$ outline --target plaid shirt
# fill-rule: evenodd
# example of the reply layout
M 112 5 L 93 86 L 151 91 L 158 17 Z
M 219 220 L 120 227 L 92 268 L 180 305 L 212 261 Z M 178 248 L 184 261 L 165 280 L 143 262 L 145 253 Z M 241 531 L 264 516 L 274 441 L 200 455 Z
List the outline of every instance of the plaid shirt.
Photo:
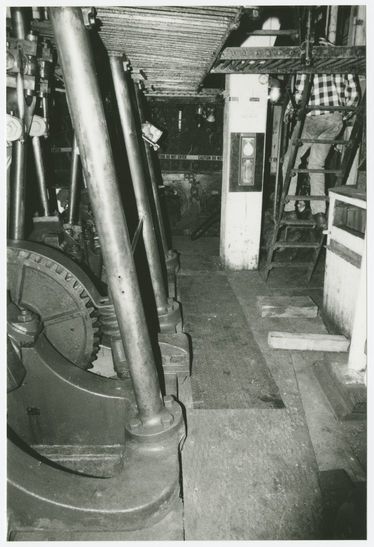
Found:
M 313 80 L 309 103 L 310 106 L 347 106 L 356 107 L 359 101 L 359 85 L 356 78 L 351 74 L 315 74 Z M 300 101 L 305 84 L 306 74 L 297 74 L 295 85 L 295 100 L 297 104 Z M 322 115 L 328 112 L 316 109 L 308 113 L 307 116 L 318 115 Z M 350 117 L 348 112 L 346 117 Z

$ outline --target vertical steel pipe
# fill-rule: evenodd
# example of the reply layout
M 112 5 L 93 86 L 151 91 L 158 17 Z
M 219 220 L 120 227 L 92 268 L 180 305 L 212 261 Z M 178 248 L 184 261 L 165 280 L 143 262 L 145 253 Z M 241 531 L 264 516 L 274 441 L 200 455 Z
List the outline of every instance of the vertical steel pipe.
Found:
M 96 221 L 108 278 L 108 282 L 129 364 L 139 415 L 143 423 L 149 423 L 158 417 L 163 409 L 163 405 L 154 357 L 142 302 L 131 248 L 131 244 L 122 206 L 106 121 L 95 69 L 94 61 L 80 8 L 70 7 L 50 7 L 49 11 L 55 37 L 60 62 L 64 76 L 66 91 L 73 124 L 79 148 L 81 160 L 87 183 L 89 195 Z
M 117 102 L 133 184 L 139 216 L 143 221 L 143 237 L 158 314 L 166 313 L 168 306 L 168 295 L 161 262 L 149 198 L 146 186 L 146 174 L 144 169 L 142 152 L 138 138 L 137 126 L 131 99 L 131 91 L 132 81 L 130 75 L 125 73 L 121 56 L 110 56 L 110 62 Z
M 45 173 L 43 157 L 41 144 L 40 137 L 34 136 L 36 137 L 32 137 L 32 142 L 34 154 L 35 163 L 37 178 L 41 200 L 43 212 L 43 216 L 50 216 L 49 199 L 46 180 Z
M 79 152 L 77 146 L 77 140 L 74 134 L 72 149 L 71 167 L 70 174 L 70 192 L 69 209 L 69 213 L 68 224 L 74 224 L 76 216 L 76 211 L 78 199 L 78 184 L 79 180 L 78 176 L 79 170 Z
M 26 144 L 24 140 L 18 140 L 13 143 L 12 181 L 11 198 L 10 226 L 9 231 L 9 238 L 15 240 L 23 240 L 25 235 L 25 180 Z
M 11 7 L 11 17 L 12 23 L 13 33 L 16 38 L 24 40 L 26 37 L 26 30 L 23 9 L 25 8 L 19 7 Z
M 151 145 L 144 141 L 144 145 L 148 167 L 152 190 L 157 218 L 161 242 L 164 254 L 167 255 L 168 251 L 168 246 L 165 228 L 162 213 L 158 190 L 157 175 L 154 163 L 154 153 L 151 149 Z M 146 122 L 145 118 L 143 104 L 143 97 L 138 85 L 134 83 L 137 104 L 141 123 Z
M 26 168 L 26 142 L 23 134 L 20 139 L 13 144 L 13 159 L 10 220 L 9 237 L 14 240 L 20 240 L 24 239 L 25 233 L 25 202 L 26 188 L 25 184 Z M 23 8 L 19 7 L 11 8 L 11 15 L 13 31 L 14 36 L 19 39 L 25 39 L 26 35 L 26 29 Z M 24 127 L 25 109 L 23 72 L 22 74 L 22 65 L 16 79 L 16 84 L 18 115 Z

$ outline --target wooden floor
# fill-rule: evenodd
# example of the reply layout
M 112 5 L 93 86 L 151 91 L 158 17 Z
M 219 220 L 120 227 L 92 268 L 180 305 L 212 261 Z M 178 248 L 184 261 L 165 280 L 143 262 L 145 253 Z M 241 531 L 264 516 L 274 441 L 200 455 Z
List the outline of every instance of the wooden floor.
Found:
M 192 336 L 194 351 L 192 388 L 193 400 L 187 411 L 188 436 L 182 454 L 185 539 L 193 540 L 329 539 L 333 537 L 332 516 L 353 484 L 364 484 L 365 472 L 342 427 L 338 423 L 313 372 L 313 363 L 325 356 L 320 352 L 295 352 L 271 349 L 266 341 L 269 330 L 323 334 L 328 332 L 320 316 L 313 318 L 262 318 L 257 306 L 257 297 L 263 295 L 309 295 L 320 305 L 322 294 L 322 275 L 317 276 L 308 288 L 301 274 L 295 273 L 288 277 L 274 276 L 267 285 L 259 272 L 223 272 L 219 264 L 217 242 L 209 237 L 193 243 L 182 239 L 175 244 L 182 253 L 179 283 L 186 329 Z M 277 395 L 268 408 L 264 408 L 261 393 L 266 390 Z M 249 393 L 244 390 L 253 378 L 254 389 Z M 345 486 L 341 487 L 341 475 L 346 478 Z M 326 519 L 326 499 L 329 505 L 328 519 Z

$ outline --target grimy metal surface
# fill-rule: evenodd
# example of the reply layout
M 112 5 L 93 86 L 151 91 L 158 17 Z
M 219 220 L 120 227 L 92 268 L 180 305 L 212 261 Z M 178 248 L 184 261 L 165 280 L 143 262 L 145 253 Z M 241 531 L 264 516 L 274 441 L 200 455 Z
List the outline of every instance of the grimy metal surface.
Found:
M 95 69 L 95 65 L 80 8 L 50 8 L 50 15 L 54 31 L 60 63 L 63 71 L 72 120 L 79 148 L 91 203 L 102 247 L 103 257 L 107 272 L 109 286 L 118 320 L 121 335 L 127 356 L 140 418 L 144 424 L 151 423 L 160 416 L 163 406 L 153 351 L 148 330 L 131 248 L 131 243 L 122 206 L 107 126 Z
M 306 67 L 303 61 L 304 50 L 298 46 L 278 46 L 274 47 L 254 47 L 250 48 L 230 47 L 224 49 L 211 70 L 212 73 L 239 74 L 255 73 L 290 74 L 299 72 L 308 73 L 342 73 L 365 74 L 366 70 L 366 48 L 362 46 L 354 46 L 350 47 L 342 46 L 327 47 L 317 46 L 311 48 L 312 63 Z
M 36 171 L 42 207 L 43 216 L 50 216 L 49 200 L 48 195 L 47 184 L 45 174 L 45 170 L 44 165 L 42 148 L 40 138 L 39 136 L 32 137 L 32 142 L 34 153 Z
M 25 176 L 26 150 L 26 141 L 17 140 L 13 145 L 13 159 L 11 183 L 11 203 L 10 218 L 9 237 L 14 240 L 21 240 L 24 238 L 25 230 L 25 200 L 26 180 Z
M 15 240 L 20 240 L 24 238 L 25 226 L 25 204 L 26 182 L 26 146 L 27 146 L 23 133 L 21 138 L 13 144 L 13 161 L 12 178 L 11 182 L 12 186 L 11 197 L 11 214 L 9 232 L 9 236 Z M 14 36 L 19 39 L 25 39 L 26 32 L 24 16 L 22 8 L 11 8 L 11 13 L 13 32 Z M 18 114 L 22 124 L 22 134 L 24 131 L 25 105 L 24 99 L 23 80 L 23 76 L 20 72 L 17 76 L 17 96 Z
M 144 146 L 147 162 L 154 203 L 157 219 L 160 237 L 164 254 L 167 255 L 168 250 L 168 246 L 164 223 L 162 213 L 160 200 L 158 190 L 158 181 L 154 162 L 155 162 L 154 152 L 151 148 L 150 144 L 144 141 Z M 146 122 L 144 111 L 143 101 L 144 99 L 142 92 L 136 82 L 134 85 L 138 110 L 141 123 Z
M 131 93 L 133 89 L 133 84 L 129 70 L 124 70 L 123 57 L 110 55 L 110 63 L 114 86 L 121 123 L 137 206 L 139 218 L 143 220 L 143 237 L 151 279 L 154 294 L 158 313 L 165 314 L 168 308 L 168 296 L 166 283 L 164 277 L 152 215 L 151 205 L 146 184 L 147 177 L 139 138 L 139 129 L 135 113 L 136 104 L 131 99 Z
M 72 149 L 71 163 L 70 178 L 70 192 L 69 211 L 69 215 L 68 222 L 73 225 L 75 220 L 76 214 L 76 209 L 79 196 L 78 190 L 79 190 L 78 186 L 79 178 L 78 180 L 79 158 L 79 152 L 77 148 L 77 140 L 74 134 Z
M 183 427 L 177 427 L 171 436 L 161 442 L 140 444 L 133 439 L 125 438 L 123 424 L 130 409 L 134 405 L 131 382 L 104 378 L 84 372 L 68 363 L 50 344 L 41 333 L 34 346 L 22 348 L 22 357 L 28 380 L 8 395 L 8 421 L 11 431 L 8 446 L 8 503 L 9 533 L 24 530 L 42 530 L 55 532 L 57 537 L 67 529 L 73 531 L 131 530 L 149 526 L 161 519 L 177 502 L 179 491 L 179 471 L 177 447 L 183 433 Z M 33 450 L 23 448 L 26 443 L 31 445 Z M 108 467 L 108 460 L 116 464 Z M 96 457 L 96 467 L 91 464 Z M 104 463 L 99 460 L 104 456 Z
M 100 296 L 92 282 L 82 269 L 69 257 L 53 248 L 33 242 L 9 242 L 7 250 L 7 288 L 10 292 L 12 300 L 16 305 L 32 310 L 39 315 L 43 322 L 45 334 L 52 345 L 67 359 L 74 364 L 82 368 L 88 368 L 96 357 L 99 347 L 99 330 L 94 312 L 96 302 L 100 300 Z
M 125 54 L 136 72 L 142 71 L 145 75 L 146 92 L 152 94 L 175 94 L 187 96 L 196 93 L 200 85 L 213 64 L 231 31 L 237 28 L 243 9 L 238 6 L 176 6 L 119 7 L 97 7 L 97 19 L 99 23 L 99 34 L 108 52 L 120 55 Z M 53 39 L 49 21 L 34 21 L 31 26 L 42 34 Z

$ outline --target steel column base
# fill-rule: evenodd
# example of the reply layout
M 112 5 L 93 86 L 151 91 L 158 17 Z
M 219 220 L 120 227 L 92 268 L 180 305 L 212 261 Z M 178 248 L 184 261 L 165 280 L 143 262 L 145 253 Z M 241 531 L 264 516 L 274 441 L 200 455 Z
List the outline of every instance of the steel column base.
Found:
M 165 375 L 175 375 L 179 378 L 182 379 L 190 375 L 190 366 L 191 362 L 190 349 L 190 343 L 188 335 L 185 333 L 160 334 L 158 336 L 159 345 L 161 353 L 163 370 Z
M 8 498 L 10 534 L 21 531 L 53 531 L 56 540 L 67 531 L 115 531 L 136 530 L 148 527 L 161 520 L 178 502 L 180 488 L 179 482 L 178 439 L 174 437 L 155 447 L 138 443 L 134 441 L 126 443 L 126 457 L 121 471 L 115 476 L 105 479 L 73 474 L 50 466 L 37 460 L 12 443 L 8 442 Z
M 162 443 L 163 441 L 176 436 L 181 440 L 184 436 L 184 424 L 182 410 L 180 406 L 171 395 L 164 396 L 164 407 L 159 415 L 152 420 L 143 424 L 139 417 L 135 416 L 129 420 L 126 426 L 126 434 L 131 438 L 141 443 L 152 443 L 155 447 L 155 443 Z
M 176 301 L 169 297 L 168 302 L 168 307 L 166 312 L 158 312 L 159 324 L 161 333 L 175 333 L 182 332 L 182 318 L 181 307 L 180 303 Z
M 168 273 L 176 273 L 178 272 L 180 268 L 179 255 L 175 250 L 170 249 L 165 256 L 166 267 Z

